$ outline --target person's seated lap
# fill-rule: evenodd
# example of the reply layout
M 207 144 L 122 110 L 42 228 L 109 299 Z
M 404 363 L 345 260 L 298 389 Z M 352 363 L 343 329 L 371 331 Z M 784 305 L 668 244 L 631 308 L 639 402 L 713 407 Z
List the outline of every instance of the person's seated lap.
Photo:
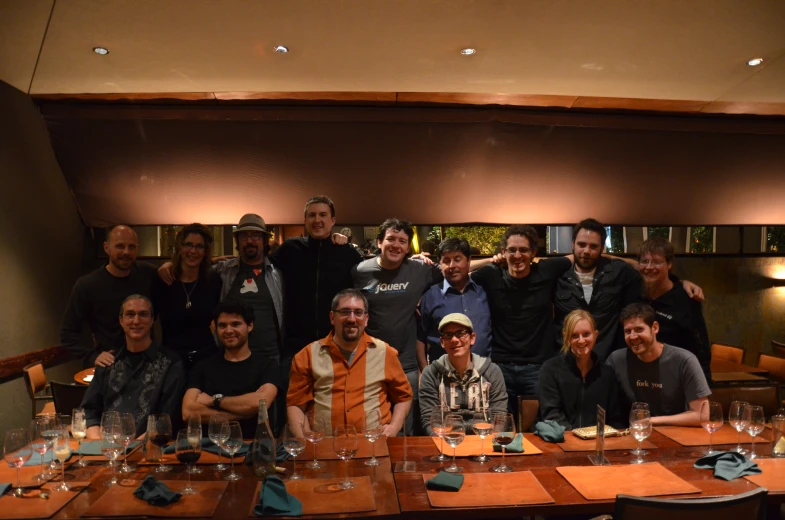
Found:
M 278 391 L 278 365 L 261 354 L 251 352 L 248 343 L 248 335 L 253 330 L 254 316 L 253 308 L 248 304 L 235 300 L 227 300 L 220 303 L 216 309 L 214 319 L 216 335 L 223 350 L 197 364 L 192 371 L 182 403 L 182 413 L 185 420 L 194 415 L 199 415 L 203 424 L 209 424 L 210 418 L 218 414 L 225 414 L 228 420 L 241 422 L 244 438 L 253 438 L 256 429 L 259 400 L 265 399 L 268 408 L 272 406 Z

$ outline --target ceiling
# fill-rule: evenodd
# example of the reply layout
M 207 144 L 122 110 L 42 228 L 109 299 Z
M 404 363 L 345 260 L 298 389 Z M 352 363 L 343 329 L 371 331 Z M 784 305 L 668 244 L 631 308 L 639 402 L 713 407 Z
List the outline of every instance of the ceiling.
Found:
M 267 92 L 286 98 L 313 91 L 326 98 L 357 91 L 378 100 L 378 93 L 396 93 L 391 100 L 488 103 L 585 108 L 617 108 L 785 115 L 785 2 L 778 0 L 590 0 L 184 0 L 6 0 L 0 3 L 0 79 L 31 95 L 90 94 L 94 98 L 131 96 L 140 93 L 170 93 L 175 99 L 191 92 L 194 99 L 233 99 L 264 98 Z M 277 54 L 271 49 L 279 43 L 291 48 L 288 54 Z M 745 63 L 756 56 L 765 59 L 762 65 L 752 68 Z M 466 46 L 478 49 L 474 56 L 462 56 L 459 51 Z M 110 49 L 104 57 L 91 51 L 96 45 Z M 452 93 L 437 99 L 429 93 Z

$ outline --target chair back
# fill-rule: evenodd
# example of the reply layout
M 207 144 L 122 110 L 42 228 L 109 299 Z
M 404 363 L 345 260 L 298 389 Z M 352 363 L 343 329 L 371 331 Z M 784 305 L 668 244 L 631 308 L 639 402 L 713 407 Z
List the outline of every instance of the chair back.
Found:
M 784 357 L 785 357 L 785 343 L 780 342 L 773 340 L 771 340 L 772 351 L 775 356 Z
M 523 433 L 532 431 L 535 422 L 539 411 L 539 401 L 536 396 L 518 396 L 518 431 Z
M 768 374 L 769 379 L 776 381 L 780 383 L 785 383 L 785 358 L 782 358 L 760 353 L 758 359 L 758 368 L 764 369 L 768 371 L 769 375 Z
M 779 387 L 776 383 L 758 386 L 725 386 L 712 388 L 712 393 L 708 400 L 721 403 L 723 410 L 726 417 L 730 409 L 730 406 L 733 401 L 744 401 L 754 405 L 763 407 L 766 418 L 776 414 L 781 405 Z
M 766 501 L 768 490 L 764 488 L 759 488 L 752 491 L 734 496 L 704 499 L 689 499 L 685 500 L 637 497 L 619 494 L 616 498 L 615 510 L 613 520 L 633 519 L 638 520 L 660 520 L 664 518 L 671 520 L 691 520 L 697 518 L 704 518 L 714 520 L 763 520 L 766 515 Z
M 24 378 L 26 383 L 28 392 L 32 399 L 37 394 L 45 389 L 48 383 L 43 366 L 40 362 L 38 362 L 25 366 L 23 369 Z
M 745 355 L 745 349 L 740 347 L 715 343 L 711 345 L 711 360 L 723 360 L 741 364 L 743 362 Z
M 66 414 L 70 415 L 74 408 L 79 408 L 88 387 L 87 385 L 70 384 L 53 381 L 50 384 L 56 413 L 61 414 Z

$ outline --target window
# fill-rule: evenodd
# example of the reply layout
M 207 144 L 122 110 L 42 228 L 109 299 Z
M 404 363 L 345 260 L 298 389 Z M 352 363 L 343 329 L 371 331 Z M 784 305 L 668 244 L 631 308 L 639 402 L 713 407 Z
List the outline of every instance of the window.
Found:
M 625 247 L 624 228 L 621 226 L 606 226 L 606 231 L 607 235 L 605 243 L 605 252 L 611 254 L 621 254 L 625 253 Z
M 508 226 L 479 225 L 475 226 L 444 226 L 444 238 L 460 237 L 467 240 L 472 250 L 472 254 L 483 255 L 492 255 L 498 252 L 501 240 Z
M 707 226 L 690 227 L 688 253 L 714 253 L 714 227 Z
M 778 252 L 782 253 L 785 252 L 785 226 L 765 226 L 766 244 L 765 252 Z
M 664 226 L 659 227 L 650 227 L 646 228 L 647 230 L 647 238 L 651 238 L 658 237 L 665 238 L 666 240 L 670 240 L 670 227 Z

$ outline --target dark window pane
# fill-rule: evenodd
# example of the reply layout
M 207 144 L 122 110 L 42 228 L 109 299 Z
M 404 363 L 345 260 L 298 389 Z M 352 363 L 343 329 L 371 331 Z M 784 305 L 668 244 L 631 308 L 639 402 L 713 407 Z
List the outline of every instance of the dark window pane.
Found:
M 766 226 L 766 252 L 785 252 L 785 226 Z
M 691 228 L 689 253 L 710 253 L 714 252 L 714 229 L 710 226 L 700 226 Z

